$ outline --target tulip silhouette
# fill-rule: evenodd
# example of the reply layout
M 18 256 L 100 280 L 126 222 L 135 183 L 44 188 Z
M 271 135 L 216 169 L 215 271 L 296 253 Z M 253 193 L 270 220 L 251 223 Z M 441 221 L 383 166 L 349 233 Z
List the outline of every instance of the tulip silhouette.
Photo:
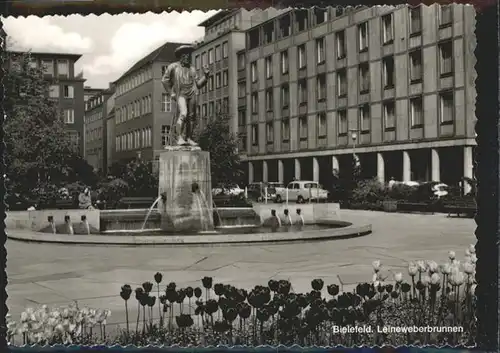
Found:
M 203 287 L 206 289 L 210 289 L 212 288 L 213 278 L 211 277 L 204 277 L 202 280 Z
M 187 287 L 185 290 L 186 295 L 188 298 L 192 298 L 193 297 L 194 291 L 192 287 Z
M 154 275 L 154 279 L 157 285 L 157 295 L 159 299 L 160 297 L 160 284 L 162 281 L 163 277 L 161 273 L 159 272 L 158 272 Z M 160 321 L 160 325 L 162 328 L 163 324 L 163 317 L 161 313 L 161 306 L 159 302 L 158 309 Z
M 214 285 L 214 291 L 217 296 L 220 296 L 224 294 L 224 288 L 223 284 L 218 283 Z
M 391 297 L 394 299 L 398 298 L 399 297 L 399 293 L 396 291 L 392 291 L 391 293 Z
M 163 277 L 161 273 L 159 272 L 158 272 L 154 275 L 154 279 L 157 284 L 160 284 L 162 281 Z
M 120 297 L 123 299 L 125 303 L 126 315 L 127 338 L 130 334 L 129 321 L 128 304 L 128 301 L 130 298 L 132 291 L 132 289 L 130 285 L 126 284 L 125 285 L 121 287 Z
M 151 282 L 147 281 L 142 284 L 142 286 L 144 290 L 144 292 L 149 294 L 151 291 L 153 287 L 153 284 Z
M 194 290 L 194 294 L 196 298 L 200 298 L 202 294 L 202 292 L 201 288 L 197 287 Z
M 332 296 L 336 296 L 339 292 L 339 286 L 335 284 L 331 284 L 327 286 L 327 290 L 330 295 Z
M 324 285 L 324 281 L 321 279 L 313 279 L 311 283 L 312 288 L 317 291 L 321 291 L 322 290 Z
M 385 286 L 385 290 L 389 293 L 391 293 L 394 287 L 392 284 L 388 284 Z
M 135 296 L 138 303 L 137 319 L 136 326 L 136 332 L 138 332 L 139 323 L 140 317 L 140 313 L 141 299 L 145 294 L 143 288 L 139 287 L 135 289 Z
M 279 288 L 279 282 L 275 280 L 272 279 L 268 281 L 268 286 L 272 292 L 277 292 Z
M 411 289 L 411 285 L 405 282 L 401 284 L 401 291 L 404 293 L 408 293 Z
M 238 315 L 238 311 L 234 308 L 230 307 L 231 308 L 227 308 L 227 310 L 223 311 L 223 315 L 224 319 L 231 323 L 232 322 L 235 320 Z

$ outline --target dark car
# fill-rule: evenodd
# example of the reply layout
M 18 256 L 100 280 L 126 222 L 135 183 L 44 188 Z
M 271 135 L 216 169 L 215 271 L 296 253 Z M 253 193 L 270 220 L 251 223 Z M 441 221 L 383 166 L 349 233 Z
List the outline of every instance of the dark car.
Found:
M 252 183 L 247 186 L 247 192 L 248 198 L 254 200 L 258 202 L 263 202 L 266 198 L 265 192 L 267 189 L 267 201 L 274 201 L 276 197 L 276 189 L 268 183 L 262 182 L 255 182 L 257 183 Z

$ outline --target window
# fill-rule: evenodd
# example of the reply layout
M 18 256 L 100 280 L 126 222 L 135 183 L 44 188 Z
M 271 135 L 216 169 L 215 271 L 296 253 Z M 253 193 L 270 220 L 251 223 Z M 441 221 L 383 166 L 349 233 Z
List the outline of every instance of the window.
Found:
M 308 27 L 308 10 L 305 9 L 295 10 L 296 27 L 298 32 L 305 31 Z
M 221 86 L 221 73 L 217 73 L 216 76 L 216 88 L 220 88 Z
M 256 28 L 254 29 L 249 31 L 247 36 L 248 40 L 248 44 L 249 48 L 247 49 L 253 49 L 259 46 L 260 42 L 260 28 Z
M 274 40 L 274 21 L 271 21 L 271 22 L 263 26 L 264 44 L 268 44 L 273 42 Z
M 209 64 L 213 64 L 214 62 L 214 53 L 213 49 L 210 49 L 208 52 L 208 62 Z
M 340 31 L 336 33 L 336 38 L 337 54 L 337 58 L 340 59 L 345 58 L 346 56 L 346 50 L 345 33 L 344 31 Z
M 382 17 L 382 34 L 383 44 L 387 44 L 392 43 L 394 38 L 393 33 L 393 25 L 392 14 L 389 14 Z
M 416 35 L 421 33 L 421 9 L 419 5 L 418 7 L 412 8 L 408 11 L 410 11 L 410 34 Z
M 368 22 L 361 23 L 363 24 L 358 25 L 359 45 L 359 51 L 362 52 L 367 50 L 368 48 Z
M 46 75 L 54 76 L 54 68 L 53 61 L 44 59 L 42 62 L 43 73 Z
M 452 9 L 453 11 L 452 5 L 441 5 L 439 8 L 439 23 L 440 27 L 451 25 L 452 21 Z
M 440 118 L 441 124 L 449 124 L 453 122 L 454 118 L 454 105 L 453 92 L 446 92 L 441 94 L 440 95 Z
M 245 54 L 244 53 L 240 53 L 239 55 L 238 53 L 238 57 L 237 61 L 238 65 L 238 70 L 244 70 L 246 67 L 246 61 Z
M 267 122 L 266 125 L 266 138 L 267 144 L 272 144 L 274 141 L 274 133 L 273 122 Z
M 213 91 L 214 87 L 214 76 L 210 76 L 208 79 L 208 89 L 209 91 Z
M 290 99 L 290 95 L 289 88 L 288 84 L 285 84 L 281 86 L 281 98 L 282 108 L 288 108 Z
M 52 98 L 59 98 L 60 93 L 60 89 L 59 85 L 53 85 L 49 86 L 49 97 Z
M 241 98 L 245 97 L 246 95 L 246 83 L 244 82 L 238 82 L 238 97 Z
M 74 98 L 74 87 L 69 85 L 65 85 L 63 86 L 64 98 Z
M 280 19 L 279 20 L 279 24 L 280 38 L 284 38 L 289 36 L 290 34 L 290 15 L 286 15 Z
M 258 78 L 257 67 L 257 62 L 255 61 L 251 63 L 251 78 L 253 83 L 257 82 Z
M 347 135 L 348 130 L 347 121 L 347 111 L 345 110 L 339 110 L 337 111 L 338 125 L 338 134 L 339 136 L 343 136 Z
M 315 8 L 314 9 L 314 14 L 315 24 L 318 25 L 327 21 L 328 19 L 328 13 L 327 9 Z
M 206 52 L 203 52 L 201 58 L 201 62 L 202 66 L 206 65 L 207 63 L 207 56 Z
M 440 62 L 440 75 L 442 76 L 446 76 L 452 74 L 453 70 L 453 52 L 452 43 L 453 42 L 450 41 L 439 44 Z
M 202 113 L 201 113 L 203 117 L 206 117 L 207 115 L 207 104 L 203 104 L 202 107 Z
M 218 44 L 215 48 L 215 61 L 217 62 L 221 60 L 221 46 L 219 45 Z
M 223 42 L 222 46 L 223 58 L 227 58 L 228 56 L 228 42 L 226 41 L 224 42 Z
M 272 111 L 273 109 L 273 92 L 272 88 L 266 90 L 266 110 L 268 111 Z
M 269 56 L 265 58 L 265 63 L 266 77 L 267 79 L 272 78 L 272 55 Z
M 395 126 L 395 103 L 392 101 L 388 102 L 383 103 L 383 112 L 384 124 L 385 130 L 394 130 Z
M 338 97 L 345 97 L 347 94 L 347 73 L 345 69 L 337 71 L 337 85 L 338 91 L 337 93 Z
M 367 103 L 359 108 L 359 124 L 361 132 L 366 132 L 370 131 L 370 107 Z
M 422 51 L 420 50 L 415 50 L 415 51 L 409 53 L 410 59 L 410 78 L 412 83 L 415 82 L 421 81 L 422 77 Z
M 251 96 L 251 108 L 252 114 L 257 114 L 258 112 L 258 94 L 257 92 L 253 92 Z
M 172 108 L 172 103 L 170 95 L 163 93 L 162 95 L 162 99 L 161 112 L 171 112 Z
M 208 113 L 209 117 L 212 117 L 214 114 L 215 110 L 214 106 L 214 102 L 210 102 L 208 106 Z
M 305 68 L 306 66 L 306 48 L 305 44 L 304 44 L 297 47 L 298 49 L 298 68 L 301 69 Z
M 244 109 L 239 109 L 238 112 L 238 125 L 241 126 L 245 126 L 246 124 L 246 110 Z
M 386 57 L 384 58 L 383 59 L 383 64 L 384 84 L 384 88 L 390 88 L 394 87 L 394 58 L 392 57 Z
M 411 126 L 414 127 L 421 127 L 423 123 L 423 112 L 422 99 L 421 97 L 418 97 L 410 99 L 410 110 Z
M 299 117 L 299 139 L 302 141 L 307 140 L 308 136 L 308 130 L 307 117 L 305 116 L 301 116 L 303 117 Z
M 64 123 L 67 124 L 74 124 L 74 110 L 72 109 L 67 109 L 65 110 L 64 111 Z
M 69 74 L 69 64 L 68 60 L 58 60 L 57 63 L 57 67 L 58 75 L 61 76 L 68 76 Z
M 370 89 L 370 77 L 369 64 L 370 63 L 366 62 L 359 65 L 359 90 L 361 93 L 365 93 L 369 91 Z
M 162 146 L 166 146 L 170 144 L 170 138 L 169 140 L 170 134 L 170 125 L 162 125 L 161 128 L 161 140 Z
M 281 127 L 281 133 L 282 141 L 284 142 L 288 142 L 290 138 L 290 123 L 288 118 L 286 118 L 282 120 Z
M 326 98 L 326 76 L 325 74 L 321 74 L 317 76 L 317 97 L 318 101 L 324 101 Z
M 327 120 L 326 118 L 327 116 L 325 112 L 322 112 L 318 114 L 318 118 L 317 133 L 318 138 L 322 138 L 326 137 L 327 133 Z
M 228 86 L 228 70 L 224 70 L 222 73 L 222 77 L 223 85 L 224 87 Z
M 284 74 L 288 73 L 289 66 L 288 59 L 288 51 L 282 51 L 280 55 L 281 59 L 281 70 L 282 74 Z
M 258 130 L 258 126 L 257 124 L 253 124 L 251 128 L 251 132 L 252 144 L 253 146 L 257 146 L 258 144 L 259 137 Z
M 306 104 L 307 102 L 308 95 L 307 88 L 307 83 L 306 79 L 300 79 L 302 80 L 298 81 L 298 98 L 299 104 Z
M 198 71 L 201 67 L 200 62 L 200 57 L 201 56 L 197 55 L 195 57 L 195 67 Z
M 316 49 L 317 63 L 320 64 L 324 62 L 325 60 L 325 39 L 324 37 L 316 40 Z
M 215 110 L 216 114 L 220 114 L 221 112 L 222 107 L 221 100 L 217 100 L 216 103 L 216 105 Z

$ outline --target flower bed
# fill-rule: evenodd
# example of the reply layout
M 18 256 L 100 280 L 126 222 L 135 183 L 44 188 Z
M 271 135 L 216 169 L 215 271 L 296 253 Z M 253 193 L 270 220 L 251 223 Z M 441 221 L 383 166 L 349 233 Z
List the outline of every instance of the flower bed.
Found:
M 354 345 L 456 344 L 473 345 L 475 334 L 475 264 L 477 260 L 473 245 L 465 251 L 465 262 L 456 261 L 454 252 L 449 252 L 449 261 L 440 265 L 433 261 L 418 261 L 408 266 L 409 281 L 405 281 L 402 273 L 395 273 L 392 278 L 383 277 L 381 261 L 373 261 L 373 277 L 371 282 L 359 284 L 353 292 L 342 292 L 337 284 L 325 285 L 322 279 L 312 279 L 310 292 L 294 294 L 290 282 L 285 280 L 270 280 L 266 286 L 256 286 L 249 291 L 226 284 L 214 283 L 211 277 L 202 278 L 202 287 L 179 288 L 172 281 L 163 292 L 159 290 L 164 276 L 157 272 L 153 282 L 146 282 L 134 290 L 128 284 L 122 287 L 120 295 L 123 300 L 127 319 L 124 326 L 117 335 L 106 334 L 106 320 L 110 314 L 109 310 L 81 309 L 76 305 L 61 309 L 49 310 L 45 305 L 37 310 L 30 308 L 23 312 L 18 323 L 8 318 L 8 340 L 15 345 L 15 337 L 22 336 L 22 344 L 77 344 L 194 345 L 240 344 L 251 345 L 299 344 L 303 346 Z M 452 327 L 446 332 L 411 331 L 413 327 Z M 407 327 L 409 332 L 381 332 L 376 328 Z M 363 328 L 347 332 L 337 332 L 340 327 Z

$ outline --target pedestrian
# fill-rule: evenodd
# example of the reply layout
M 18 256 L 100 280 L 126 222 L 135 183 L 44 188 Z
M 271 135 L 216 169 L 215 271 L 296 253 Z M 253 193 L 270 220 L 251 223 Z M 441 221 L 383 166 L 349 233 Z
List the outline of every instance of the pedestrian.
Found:
M 84 189 L 84 191 L 78 196 L 79 208 L 82 209 L 93 209 L 90 191 L 90 190 L 88 187 Z

